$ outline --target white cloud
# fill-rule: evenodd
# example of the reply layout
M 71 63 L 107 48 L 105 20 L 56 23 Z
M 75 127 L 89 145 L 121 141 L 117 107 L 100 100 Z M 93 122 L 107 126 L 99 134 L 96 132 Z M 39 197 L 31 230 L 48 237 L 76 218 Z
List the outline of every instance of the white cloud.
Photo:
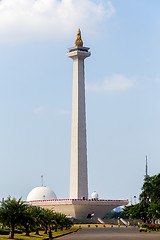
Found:
M 61 38 L 70 36 L 73 31 L 80 27 L 86 30 L 91 33 L 91 31 L 96 32 L 101 21 L 112 16 L 114 12 L 114 8 L 110 1 L 106 1 L 98 0 L 96 2 L 93 0 L 0 0 L 0 41 L 8 41 L 15 42 L 29 39 L 50 38 L 55 38 L 59 39 Z
M 65 109 L 62 109 L 58 111 L 58 115 L 68 115 L 70 112 L 69 111 Z
M 42 113 L 45 109 L 45 107 L 43 106 L 39 106 L 37 107 L 33 110 L 33 114 L 37 115 L 38 114 Z
M 160 84 L 160 78 L 156 78 L 154 81 L 156 84 Z
M 127 78 L 126 76 L 119 74 L 115 74 L 109 77 L 108 75 L 103 82 L 99 83 L 87 84 L 86 86 L 87 90 L 95 92 L 106 92 L 121 91 L 125 91 L 129 89 L 134 85 L 135 81 L 135 79 L 133 78 Z

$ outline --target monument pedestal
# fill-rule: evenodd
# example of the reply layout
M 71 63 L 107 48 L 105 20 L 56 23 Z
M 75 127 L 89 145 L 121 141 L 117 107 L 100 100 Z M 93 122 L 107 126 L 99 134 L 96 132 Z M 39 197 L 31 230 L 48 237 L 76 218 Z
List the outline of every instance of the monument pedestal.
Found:
M 31 201 L 30 203 L 35 206 L 39 206 L 48 209 L 52 209 L 56 212 L 62 213 L 68 216 L 78 220 L 83 219 L 87 219 L 88 214 L 90 214 L 94 211 L 94 218 L 103 218 L 105 214 L 117 207 L 119 206 L 126 205 L 128 204 L 128 200 L 96 200 L 88 199 L 84 200 L 80 199 L 58 199 L 56 200 L 43 200 Z

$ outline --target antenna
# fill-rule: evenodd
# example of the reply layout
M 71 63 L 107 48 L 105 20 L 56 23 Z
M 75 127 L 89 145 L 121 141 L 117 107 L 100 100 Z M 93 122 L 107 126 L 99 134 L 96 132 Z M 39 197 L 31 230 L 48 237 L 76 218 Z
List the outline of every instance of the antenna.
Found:
M 41 186 L 43 186 L 43 175 L 41 175 Z
M 149 177 L 148 172 L 148 160 L 146 155 L 146 161 L 145 172 L 144 179 L 145 179 Z

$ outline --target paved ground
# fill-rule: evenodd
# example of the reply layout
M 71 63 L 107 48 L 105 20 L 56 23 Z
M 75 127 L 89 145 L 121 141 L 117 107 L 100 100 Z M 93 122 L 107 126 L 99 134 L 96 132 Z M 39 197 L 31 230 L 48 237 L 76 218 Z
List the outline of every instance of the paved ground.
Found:
M 142 232 L 141 234 L 137 228 L 82 228 L 84 229 L 80 229 L 78 232 L 70 234 L 66 236 L 60 238 L 60 240 L 144 240 L 154 240 L 158 239 L 160 240 L 160 233 L 146 232 L 148 233 Z

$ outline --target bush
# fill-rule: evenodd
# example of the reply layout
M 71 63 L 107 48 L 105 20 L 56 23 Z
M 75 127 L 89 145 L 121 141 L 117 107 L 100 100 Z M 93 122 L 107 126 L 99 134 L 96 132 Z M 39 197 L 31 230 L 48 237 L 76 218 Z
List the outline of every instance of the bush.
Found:
M 155 231 L 160 230 L 160 224 L 147 224 L 147 228 L 150 230 Z
M 11 230 L 4 229 L 0 229 L 0 235 L 9 235 L 10 231 Z

